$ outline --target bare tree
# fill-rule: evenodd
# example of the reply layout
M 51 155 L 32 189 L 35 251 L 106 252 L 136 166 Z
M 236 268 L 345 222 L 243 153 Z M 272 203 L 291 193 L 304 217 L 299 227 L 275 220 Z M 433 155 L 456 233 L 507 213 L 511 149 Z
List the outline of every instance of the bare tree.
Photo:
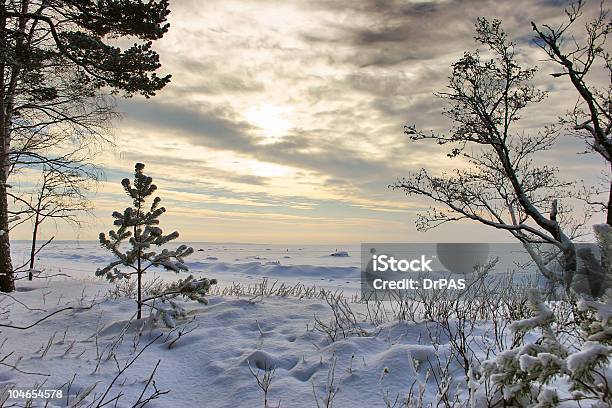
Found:
M 453 146 L 448 157 L 466 160 L 456 170 L 435 175 L 424 169 L 396 182 L 391 187 L 402 190 L 408 195 L 424 197 L 432 201 L 434 206 L 417 218 L 417 228 L 427 230 L 445 223 L 463 220 L 473 220 L 493 228 L 506 231 L 523 243 L 544 275 L 568 288 L 576 270 L 576 249 L 572 241 L 581 231 L 582 222 L 571 219 L 568 205 L 560 201 L 571 197 L 572 182 L 559 180 L 556 167 L 537 163 L 535 154 L 550 149 L 557 137 L 559 126 L 551 126 L 532 134 L 516 128 L 524 109 L 546 98 L 545 92 L 535 88 L 530 82 L 536 72 L 536 68 L 522 68 L 517 59 L 514 45 L 507 37 L 498 20 L 479 19 L 476 25 L 476 42 L 486 47 L 487 58 L 481 57 L 480 51 L 468 52 L 454 64 L 447 91 L 437 95 L 449 104 L 443 112 L 455 125 L 449 134 L 439 134 L 417 130 L 415 126 L 406 126 L 405 131 L 414 141 L 430 140 L 438 144 Z M 562 277 L 550 267 L 550 261 L 538 249 L 539 244 L 551 244 L 561 253 Z
M 580 96 L 574 108 L 563 121 L 578 136 L 584 139 L 589 150 L 603 157 L 607 162 L 608 166 L 606 186 L 603 191 L 595 191 L 599 193 L 607 193 L 608 202 L 590 202 L 607 212 L 607 223 L 612 226 L 612 178 L 610 177 L 612 169 L 612 100 L 612 56 L 605 46 L 606 40 L 612 26 L 612 22 L 609 18 L 609 10 L 604 8 L 604 2 L 600 3 L 599 10 L 595 18 L 585 23 L 583 33 L 576 34 L 572 31 L 583 15 L 585 1 L 579 0 L 566 9 L 567 21 L 556 27 L 545 24 L 540 26 L 532 21 L 532 27 L 537 36 L 538 44 L 559 67 L 562 71 L 550 74 L 556 78 L 568 78 Z M 593 80 L 602 74 L 607 79 L 607 87 L 598 87 Z
M 97 172 L 94 167 L 85 163 L 72 163 L 71 167 L 59 170 L 52 167 L 42 167 L 40 183 L 35 186 L 34 191 L 19 195 L 8 193 L 18 208 L 10 211 L 11 215 L 20 215 L 22 220 L 30 220 L 32 224 L 32 233 L 29 263 L 22 266 L 28 266 L 29 271 L 28 278 L 32 280 L 36 256 L 42 247 L 37 247 L 37 240 L 41 225 L 46 221 L 62 222 L 78 226 L 82 223 L 78 217 L 79 213 L 90 211 L 91 206 L 86 194 L 91 183 L 97 179 Z M 50 240 L 42 245 L 47 244 Z

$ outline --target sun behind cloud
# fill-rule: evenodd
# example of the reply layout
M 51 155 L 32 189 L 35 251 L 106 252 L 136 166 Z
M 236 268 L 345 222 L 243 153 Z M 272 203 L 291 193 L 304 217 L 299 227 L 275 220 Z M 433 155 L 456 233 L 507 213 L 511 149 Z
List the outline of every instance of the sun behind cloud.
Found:
M 246 112 L 246 119 L 253 125 L 261 129 L 262 135 L 264 138 L 264 142 L 271 143 L 281 138 L 286 135 L 288 131 L 294 127 L 290 120 L 292 112 L 291 108 L 273 105 L 271 104 L 263 104 L 253 107 Z
M 421 234 L 413 224 L 417 213 L 427 208 L 427 202 L 409 199 L 387 187 L 398 178 L 424 167 L 438 174 L 465 166 L 461 158 L 448 159 L 446 147 L 412 142 L 404 133 L 404 125 L 413 124 L 420 128 L 445 133 L 450 125 L 442 114 L 443 107 L 433 93 L 444 90 L 454 62 L 474 46 L 474 20 L 480 16 L 502 18 L 505 27 L 517 40 L 526 64 L 541 66 L 535 85 L 552 91 L 547 102 L 528 114 L 521 129 L 534 133 L 574 105 L 574 90 L 558 85 L 533 43 L 530 20 L 556 24 L 565 18 L 563 2 L 548 0 L 517 0 L 512 2 L 460 0 L 322 1 L 289 0 L 285 2 L 217 0 L 173 0 L 169 34 L 155 44 L 164 72 L 173 73 L 172 82 L 153 99 L 136 98 L 117 101 L 124 120 L 116 122 L 114 147 L 97 158 L 107 180 L 95 189 L 95 214 L 78 234 L 84 239 L 96 239 L 124 194 L 118 181 L 131 176 L 135 161 L 144 162 L 172 208 L 167 215 L 168 224 L 179 226 L 183 239 L 253 242 L 292 242 L 297 243 L 397 241 L 445 241 L 453 233 L 459 240 L 498 241 L 501 237 L 466 223 Z M 582 140 L 566 137 L 546 158 L 578 179 L 591 180 L 600 175 L 601 164 L 574 153 L 582 148 Z M 75 235 L 71 229 L 50 224 L 46 235 L 69 240 Z M 27 224 L 12 231 L 12 238 L 29 239 L 31 232 Z

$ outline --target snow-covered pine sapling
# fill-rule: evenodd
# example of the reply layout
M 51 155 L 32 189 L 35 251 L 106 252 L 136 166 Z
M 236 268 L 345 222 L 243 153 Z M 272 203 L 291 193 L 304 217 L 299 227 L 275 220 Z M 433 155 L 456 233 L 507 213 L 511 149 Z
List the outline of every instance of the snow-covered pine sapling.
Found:
M 534 407 L 553 407 L 560 401 L 555 389 L 546 386 L 555 378 L 564 374 L 564 360 L 568 355 L 568 350 L 560 344 L 551 326 L 555 320 L 554 314 L 544 302 L 536 289 L 532 289 L 529 293 L 529 300 L 533 317 L 513 322 L 510 327 L 516 332 L 526 333 L 535 330 L 540 330 L 542 334 L 540 340 L 534 343 L 526 342 L 518 347 L 500 352 L 494 359 L 483 362 L 481 369 L 483 384 L 491 383 L 493 394 L 484 398 L 489 401 L 486 406 L 492 407 L 511 406 Z M 484 403 L 483 395 L 471 395 L 477 402 L 477 406 Z M 471 386 L 474 392 L 479 387 L 471 380 Z M 486 387 L 482 387 L 479 391 L 487 392 Z
M 102 246 L 114 254 L 117 259 L 104 268 L 96 270 L 96 276 L 104 276 L 111 282 L 117 279 L 128 279 L 133 275 L 137 275 L 137 318 L 141 319 L 142 299 L 142 276 L 150 267 L 160 267 L 177 273 L 188 270 L 183 258 L 193 253 L 193 248 L 183 245 L 172 251 L 165 249 L 158 253 L 150 249 L 155 246 L 160 247 L 177 238 L 180 234 L 175 231 L 165 236 L 159 225 L 159 217 L 167 210 L 160 206 L 161 198 L 155 197 L 149 209 L 145 207 L 146 199 L 152 195 L 157 189 L 156 185 L 152 183 L 152 178 L 143 174 L 144 164 L 138 162 L 135 166 L 135 172 L 133 185 L 128 178 L 123 179 L 121 183 L 126 193 L 133 201 L 133 207 L 128 207 L 121 213 L 117 211 L 113 212 L 114 224 L 119 229 L 109 231 L 108 238 L 105 233 L 100 233 L 99 239 Z M 127 239 L 129 245 L 124 252 L 122 245 Z M 127 272 L 121 271 L 118 267 L 125 267 L 131 269 Z
M 166 326 L 172 328 L 176 326 L 175 319 L 179 318 L 183 318 L 187 316 L 187 311 L 178 303 L 174 299 L 180 296 L 204 304 L 208 304 L 206 297 L 212 285 L 216 284 L 218 280 L 205 278 L 197 279 L 191 275 L 185 279 L 181 279 L 166 286 L 160 290 L 150 290 L 151 296 L 143 300 L 142 303 L 154 309 L 149 318 L 148 325 L 152 327 L 156 326 L 159 321 L 163 321 Z M 157 299 L 161 300 L 161 303 L 154 304 Z
M 471 370 L 470 387 L 472 391 L 472 401 L 475 406 L 504 407 L 515 406 L 545 408 L 557 406 L 575 406 L 612 407 L 612 367 L 611 363 L 612 349 L 612 288 L 598 299 L 583 297 L 578 301 L 577 310 L 573 313 L 574 323 L 578 323 L 580 335 L 573 340 L 561 342 L 554 312 L 548 306 L 535 289 L 530 292 L 530 301 L 533 317 L 513 322 L 510 327 L 516 332 L 525 333 L 537 331 L 542 333 L 535 342 L 525 341 L 517 347 L 501 352 L 493 359 L 484 361 L 480 369 L 481 378 L 479 382 L 474 380 L 476 372 Z M 605 223 L 594 227 L 595 236 L 600 246 L 602 264 L 607 265 L 612 258 L 612 228 Z M 568 394 L 557 394 L 558 384 L 567 383 Z M 567 401 L 574 401 L 578 404 L 566 405 Z M 611 273 L 606 265 L 606 274 Z M 493 387 L 489 391 L 488 383 Z

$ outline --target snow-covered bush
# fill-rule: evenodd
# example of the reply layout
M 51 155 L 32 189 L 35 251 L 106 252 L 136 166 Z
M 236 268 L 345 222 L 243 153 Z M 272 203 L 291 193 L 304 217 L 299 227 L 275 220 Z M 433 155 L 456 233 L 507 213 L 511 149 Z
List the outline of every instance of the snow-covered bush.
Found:
M 612 406 L 612 371 L 610 365 L 610 355 L 612 351 L 612 291 L 608 291 L 601 299 L 580 299 L 573 310 L 573 322 L 579 335 L 570 337 L 571 341 L 563 342 L 561 335 L 566 329 L 556 324 L 555 314 L 541 298 L 537 290 L 531 290 L 529 300 L 533 313 L 532 317 L 516 321 L 511 325 L 512 331 L 525 334 L 523 344 L 500 353 L 493 359 L 485 361 L 480 368 L 481 379 L 472 382 L 473 392 L 472 398 L 476 406 L 533 407 L 543 408 L 569 404 L 578 406 L 607 407 Z M 597 226 L 595 232 L 602 251 L 602 262 L 610 273 L 608 260 L 612 253 L 612 228 Z M 533 331 L 539 331 L 540 335 L 533 341 Z
M 152 183 L 152 178 L 143 174 L 144 164 L 138 162 L 135 166 L 135 172 L 133 186 L 129 179 L 123 179 L 121 183 L 126 193 L 133 201 L 133 207 L 126 208 L 122 213 L 115 211 L 112 215 L 115 220 L 114 224 L 119 229 L 109 231 L 108 236 L 101 232 L 99 238 L 102 246 L 114 254 L 117 259 L 105 267 L 96 271 L 96 276 L 104 276 L 111 281 L 119 279 L 128 279 L 133 275 L 137 275 L 137 318 L 141 319 L 142 299 L 142 276 L 150 267 L 160 267 L 177 273 L 188 270 L 183 258 L 193 253 L 193 248 L 183 245 L 172 251 L 164 249 L 160 253 L 151 250 L 152 246 L 160 247 L 177 238 L 179 234 L 175 232 L 165 235 L 159 225 L 159 217 L 167 210 L 159 205 L 161 201 L 160 197 L 155 197 L 149 209 L 145 208 L 146 198 L 152 195 L 157 189 L 156 185 Z M 121 245 L 127 241 L 129 246 L 125 252 Z M 129 271 L 121 271 L 120 266 L 129 268 Z
M 150 325 L 156 326 L 158 322 L 162 322 L 168 327 L 174 327 L 176 324 L 176 319 L 186 317 L 187 313 L 184 307 L 176 301 L 176 298 L 181 296 L 194 301 L 204 304 L 209 304 L 205 296 L 209 293 L 211 286 L 217 283 L 216 279 L 210 279 L 206 278 L 198 279 L 191 275 L 185 279 L 181 279 L 166 286 L 161 290 L 150 290 L 151 297 L 143 300 L 143 303 L 149 305 L 153 310 L 150 316 L 149 321 Z

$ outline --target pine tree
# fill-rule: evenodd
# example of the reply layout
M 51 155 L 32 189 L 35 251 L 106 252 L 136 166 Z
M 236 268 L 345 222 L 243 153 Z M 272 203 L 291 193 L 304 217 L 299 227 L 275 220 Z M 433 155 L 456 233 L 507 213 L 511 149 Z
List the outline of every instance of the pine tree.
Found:
M 119 229 L 109 231 L 108 236 L 101 232 L 99 238 L 102 246 L 114 254 L 118 259 L 112 262 L 104 268 L 96 271 L 96 276 L 104 276 L 112 282 L 118 279 L 128 279 L 133 275 L 137 275 L 137 304 L 138 308 L 137 319 L 141 319 L 142 299 L 142 276 L 150 267 L 160 267 L 177 273 L 188 270 L 183 258 L 193 253 L 193 248 L 183 245 L 172 251 L 164 249 L 159 253 L 151 250 L 152 246 L 160 247 L 177 238 L 179 234 L 175 231 L 165 236 L 158 225 L 160 216 L 167 210 L 160 206 L 161 198 L 155 197 L 149 209 L 145 209 L 146 198 L 151 196 L 157 189 L 156 185 L 152 183 L 152 178 L 143 174 L 144 164 L 138 162 L 135 166 L 135 172 L 133 186 L 129 179 L 123 179 L 121 183 L 126 193 L 133 201 L 133 207 L 126 208 L 122 213 L 115 211 L 112 215 L 115 220 L 114 224 Z M 134 270 L 129 272 L 122 272 L 118 266 L 124 266 Z M 127 240 L 129 245 L 128 249 L 124 252 L 121 246 Z
M 147 98 L 153 96 L 170 81 L 170 75 L 157 75 L 161 64 L 153 43 L 163 37 L 168 30 L 169 0 L 14 0 L 0 2 L 0 134 L 0 291 L 11 292 L 16 288 L 10 248 L 9 202 L 8 197 L 11 190 L 11 176 L 20 168 L 52 167 L 59 171 L 75 168 L 74 163 L 66 163 L 67 154 L 72 151 L 71 146 L 92 146 L 107 139 L 106 131 L 114 114 L 114 101 L 104 95 L 108 93 L 126 97 L 140 94 Z

